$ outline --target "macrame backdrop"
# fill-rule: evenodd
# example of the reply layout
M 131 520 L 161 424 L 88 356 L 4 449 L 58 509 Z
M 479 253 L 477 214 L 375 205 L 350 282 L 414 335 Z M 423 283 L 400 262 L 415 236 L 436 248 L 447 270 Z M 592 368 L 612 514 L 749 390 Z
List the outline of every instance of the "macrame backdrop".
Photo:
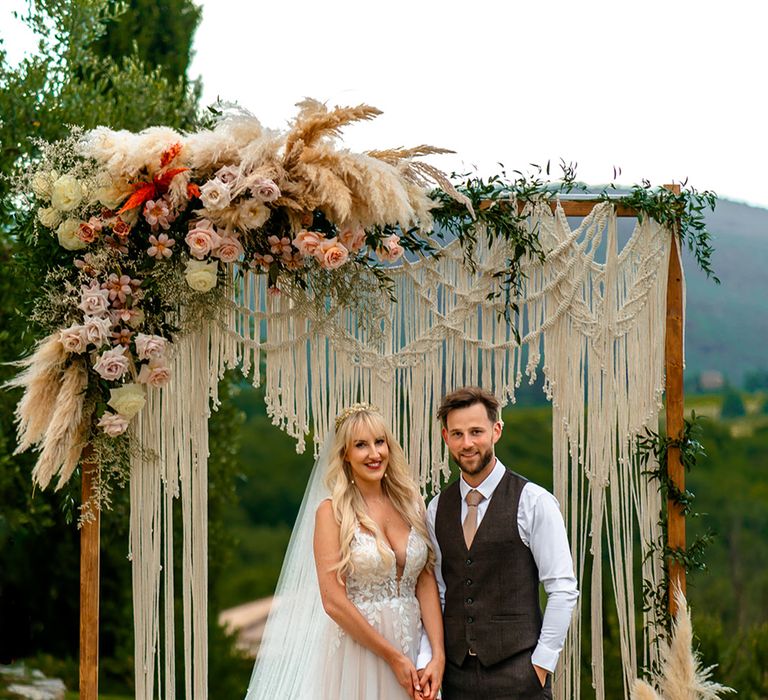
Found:
M 396 298 L 378 324 L 362 321 L 353 310 L 321 308 L 297 295 L 268 293 L 264 276 L 245 271 L 230 280 L 234 298 L 223 327 L 212 325 L 175 343 L 173 382 L 163 389 L 151 390 L 147 408 L 140 416 L 136 437 L 141 448 L 131 467 L 131 538 L 136 638 L 136 697 L 175 698 L 173 506 L 180 500 L 183 529 L 181 581 L 184 621 L 185 699 L 207 698 L 207 473 L 209 404 L 217 405 L 217 383 L 225 368 L 239 366 L 265 389 L 267 408 L 275 424 L 297 439 L 300 452 L 309 434 L 319 446 L 340 410 L 358 400 L 372 401 L 397 430 L 423 491 L 435 491 L 448 472 L 447 458 L 434 417 L 444 391 L 465 384 L 482 384 L 506 402 L 515 400 L 515 387 L 541 369 L 553 408 L 553 485 L 568 528 L 581 596 L 555 678 L 556 698 L 580 698 L 581 624 L 591 626 L 591 654 L 596 698 L 603 699 L 603 580 L 609 579 L 618 621 L 625 688 L 629 688 L 640 668 L 656 660 L 653 611 L 644 613 L 642 648 L 639 655 L 635 615 L 640 603 L 633 562 L 642 561 L 642 578 L 654 586 L 662 585 L 661 559 L 650 546 L 659 536 L 660 492 L 641 472 L 635 454 L 636 440 L 646 426 L 656 429 L 664 383 L 665 302 L 670 233 L 648 218 L 636 224 L 628 243 L 618 250 L 616 218 L 611 203 L 602 203 L 573 230 L 560 207 L 538 206 L 528 209 L 528 226 L 536 227 L 547 260 L 528 262 L 514 321 L 521 343 L 503 317 L 503 296 L 491 300 L 507 258 L 503 241 L 487 246 L 480 231 L 475 273 L 467 270 L 456 242 L 447 246 L 439 258 L 406 263 L 393 272 Z M 609 561 L 608 573 L 602 569 L 604 547 Z

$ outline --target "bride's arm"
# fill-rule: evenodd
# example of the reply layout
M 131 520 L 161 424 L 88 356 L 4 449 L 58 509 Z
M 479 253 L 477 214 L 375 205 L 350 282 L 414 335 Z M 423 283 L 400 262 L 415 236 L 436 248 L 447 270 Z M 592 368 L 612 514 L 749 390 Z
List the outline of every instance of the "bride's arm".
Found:
M 419 690 L 418 674 L 412 662 L 371 626 L 365 618 L 347 596 L 345 586 L 338 580 L 335 566 L 340 562 L 340 528 L 334 517 L 330 500 L 326 500 L 321 503 L 316 512 L 314 540 L 314 551 L 319 587 L 324 610 L 348 635 L 386 661 L 392 668 L 401 686 L 413 697 L 413 689 Z
M 425 567 L 418 578 L 416 588 L 416 595 L 420 606 L 422 622 L 432 649 L 432 658 L 420 675 L 420 679 L 424 687 L 424 700 L 435 698 L 441 684 L 445 663 L 442 611 L 437 584 L 433 569 Z

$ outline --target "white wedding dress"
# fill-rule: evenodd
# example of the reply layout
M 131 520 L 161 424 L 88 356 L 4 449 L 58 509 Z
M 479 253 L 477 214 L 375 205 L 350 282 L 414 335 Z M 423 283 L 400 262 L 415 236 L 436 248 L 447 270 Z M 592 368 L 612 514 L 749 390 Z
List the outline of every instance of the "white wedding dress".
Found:
M 421 635 L 420 607 L 415 594 L 416 581 L 426 563 L 428 554 L 427 544 L 413 528 L 409 533 L 402 575 L 398 579 L 394 556 L 387 562 L 378 550 L 374 536 L 358 526 L 351 545 L 351 554 L 354 571 L 346 580 L 346 588 L 348 597 L 371 625 L 415 663 Z M 380 657 L 358 643 L 333 623 L 327 633 L 325 658 L 319 669 L 319 685 L 317 697 L 323 700 L 396 700 L 409 697 L 398 683 L 390 666 Z

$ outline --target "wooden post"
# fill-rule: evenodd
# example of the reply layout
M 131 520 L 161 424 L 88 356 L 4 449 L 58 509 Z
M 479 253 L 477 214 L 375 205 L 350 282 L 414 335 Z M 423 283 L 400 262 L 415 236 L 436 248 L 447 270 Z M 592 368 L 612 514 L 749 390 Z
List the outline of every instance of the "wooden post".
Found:
M 684 426 L 683 340 L 683 329 L 684 323 L 682 269 L 675 232 L 670 242 L 671 248 L 668 273 L 665 346 L 666 398 L 666 430 L 668 438 L 677 439 L 681 437 Z M 668 498 L 667 543 L 670 548 L 685 550 L 686 544 L 685 519 L 681 507 Z M 669 560 L 669 609 L 673 617 L 677 611 L 677 607 L 673 592 L 679 587 L 682 592 L 686 594 L 686 578 L 684 566 L 675 560 Z M 680 491 L 685 489 L 685 472 L 681 461 L 679 447 L 670 447 L 667 454 L 667 473 L 670 480 Z M 680 193 L 680 185 L 665 185 L 676 194 Z
M 80 567 L 80 630 L 79 687 L 81 700 L 98 700 L 98 656 L 99 634 L 99 580 L 100 558 L 100 512 L 98 508 L 92 508 L 94 519 L 82 525 L 80 533 L 81 538 Z M 86 504 L 92 495 L 94 481 L 97 475 L 97 467 L 90 459 L 86 449 L 81 465 L 82 475 L 82 502 Z

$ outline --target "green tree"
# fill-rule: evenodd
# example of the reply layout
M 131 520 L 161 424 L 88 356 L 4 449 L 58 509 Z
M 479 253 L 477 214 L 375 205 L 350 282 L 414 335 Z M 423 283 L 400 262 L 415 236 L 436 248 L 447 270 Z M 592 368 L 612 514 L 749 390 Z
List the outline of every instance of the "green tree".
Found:
M 134 2 L 128 12 L 110 0 L 35 0 L 23 18 L 39 37 L 38 50 L 15 67 L 9 64 L 0 39 L 0 301 L 0 362 L 16 360 L 28 351 L 36 339 L 36 329 L 27 323 L 28 310 L 52 261 L 44 246 L 31 246 L 19 235 L 35 212 L 27 212 L 11 192 L 13 171 L 37 157 L 36 139 L 52 141 L 67 135 L 69 123 L 89 128 L 99 125 L 137 130 L 159 123 L 182 129 L 194 127 L 198 112 L 196 86 L 187 85 L 186 73 L 192 36 L 199 19 L 199 9 L 189 0 L 168 3 Z M 29 478 L 35 455 L 14 455 L 13 411 L 19 392 L 0 392 L 0 626 L 6 634 L 0 634 L 0 662 L 33 656 L 42 661 L 50 654 L 49 666 L 66 677 L 69 687 L 76 685 L 76 657 L 78 642 L 78 533 L 74 525 L 80 496 L 76 478 L 60 494 L 34 491 Z M 127 493 L 120 492 L 102 522 L 101 665 L 103 690 L 129 690 L 132 683 L 133 651 L 130 591 L 130 569 L 126 562 L 127 540 Z M 225 404 L 211 419 L 211 457 L 210 548 L 216 554 L 211 567 L 212 625 L 216 621 L 217 590 L 228 555 L 230 538 L 220 523 L 232 500 L 237 439 L 231 434 L 239 416 L 236 407 Z M 227 667 L 237 663 L 228 640 L 214 627 L 211 634 L 211 691 L 214 697 L 235 696 L 227 682 Z M 0 382 L 6 381 L 16 370 L 0 363 Z M 146 34 L 148 24 L 129 12 L 153 18 L 155 33 Z
M 118 60 L 133 53 L 135 47 L 137 58 L 146 64 L 161 67 L 166 77 L 173 82 L 187 83 L 187 72 L 192 56 L 193 37 L 202 16 L 202 10 L 189 0 L 131 0 L 119 2 L 112 0 L 111 5 L 115 8 L 122 4 L 125 10 L 114 20 L 107 23 L 106 30 L 94 47 L 97 53 Z
M 746 414 L 744 403 L 740 394 L 736 391 L 729 388 L 724 392 L 721 410 L 721 417 L 726 418 L 733 418 L 743 416 Z

